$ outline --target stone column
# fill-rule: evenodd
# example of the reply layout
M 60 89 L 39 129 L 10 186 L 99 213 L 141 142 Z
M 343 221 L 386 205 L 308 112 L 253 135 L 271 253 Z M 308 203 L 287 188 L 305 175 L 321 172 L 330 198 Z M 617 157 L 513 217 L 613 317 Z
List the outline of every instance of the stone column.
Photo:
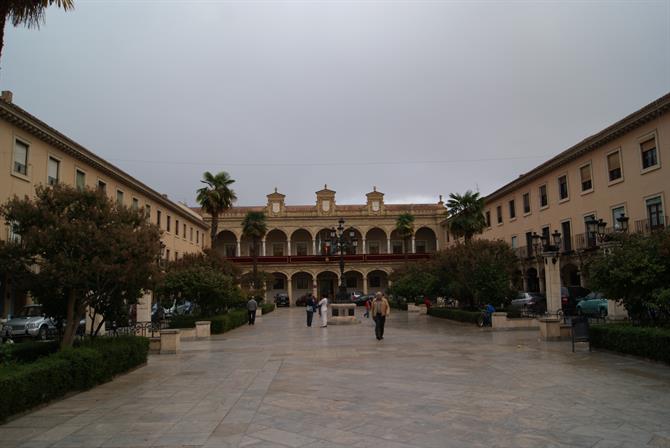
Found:
M 363 277 L 363 291 L 364 295 L 367 295 L 368 293 L 368 280 L 366 275 L 364 276 Z
M 236 249 L 236 256 L 241 256 L 241 241 L 239 240 L 237 240 Z
M 136 318 L 137 322 L 150 322 L 151 320 L 152 293 L 150 291 L 146 291 L 142 297 L 140 297 L 136 306 Z
M 295 302 L 295 298 L 293 297 L 292 288 L 292 279 L 293 278 L 289 277 L 287 279 L 287 293 L 289 298 L 289 302 L 290 304 L 294 304 Z
M 266 256 L 266 241 L 264 237 L 261 241 L 262 245 L 261 250 L 261 256 Z
M 287 256 L 291 256 L 291 241 L 289 240 L 288 239 L 286 243 L 287 249 Z
M 387 239 L 387 253 L 390 254 L 391 254 L 391 241 L 390 237 L 388 238 Z
M 560 256 L 544 256 L 545 266 L 544 264 L 545 272 L 545 281 L 547 304 L 547 311 L 551 314 L 556 313 L 557 310 L 561 309 L 561 289 L 560 266 Z
M 362 238 L 362 245 L 360 246 L 361 248 L 361 254 L 367 254 L 366 239 L 364 238 Z
M 415 237 L 413 235 L 411 238 L 411 253 L 416 253 Z
M 312 239 L 312 255 L 317 255 L 316 246 L 316 239 Z
M 316 276 L 313 275 L 312 278 L 312 294 L 315 299 L 316 300 L 318 301 L 317 281 L 317 280 Z

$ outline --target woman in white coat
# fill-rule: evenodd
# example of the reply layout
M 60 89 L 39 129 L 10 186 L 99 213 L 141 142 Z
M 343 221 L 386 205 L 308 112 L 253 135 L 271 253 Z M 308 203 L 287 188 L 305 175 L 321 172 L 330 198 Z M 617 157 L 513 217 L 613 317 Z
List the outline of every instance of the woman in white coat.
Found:
M 322 323 L 321 328 L 327 327 L 328 305 L 328 301 L 327 297 L 323 297 L 319 302 L 318 304 Z

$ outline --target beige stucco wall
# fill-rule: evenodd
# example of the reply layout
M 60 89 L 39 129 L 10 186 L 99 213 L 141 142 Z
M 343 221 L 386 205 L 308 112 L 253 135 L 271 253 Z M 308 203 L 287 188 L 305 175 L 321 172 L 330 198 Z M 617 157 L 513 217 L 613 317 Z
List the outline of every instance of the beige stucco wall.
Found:
M 515 189 L 502 197 L 487 201 L 485 209 L 491 213 L 491 227 L 485 230 L 481 237 L 489 239 L 501 239 L 509 243 L 515 234 L 518 238 L 518 247 L 526 246 L 525 232 L 541 232 L 542 227 L 549 226 L 552 233 L 556 230 L 562 232 L 561 223 L 567 220 L 571 221 L 572 236 L 586 232 L 583 217 L 593 214 L 607 222 L 608 227 L 612 227 L 612 209 L 622 205 L 630 219 L 629 228 L 634 232 L 636 221 L 647 219 L 645 199 L 660 195 L 662 199 L 664 214 L 668 215 L 667 201 L 670 188 L 670 176 L 667 166 L 670 162 L 670 114 L 666 114 L 579 157 L 541 177 Z M 657 137 L 657 148 L 660 165 L 657 169 L 643 171 L 639 140 L 655 133 Z M 617 149 L 621 149 L 623 180 L 615 183 L 608 183 L 606 155 Z M 593 190 L 581 193 L 580 167 L 588 162 L 592 163 L 592 174 Z M 568 200 L 559 201 L 558 190 L 558 177 L 567 174 L 569 195 Z M 548 206 L 540 210 L 539 187 L 546 184 L 548 189 Z M 523 215 L 523 193 L 530 193 L 531 213 Z M 509 202 L 514 198 L 516 206 L 516 219 L 510 219 Z M 502 207 L 503 223 L 497 224 L 496 206 Z

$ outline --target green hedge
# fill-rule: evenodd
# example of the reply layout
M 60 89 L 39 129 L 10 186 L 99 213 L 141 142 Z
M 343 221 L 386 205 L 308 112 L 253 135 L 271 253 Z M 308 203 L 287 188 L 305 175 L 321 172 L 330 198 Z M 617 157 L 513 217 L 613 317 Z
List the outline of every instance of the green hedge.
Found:
M 131 336 L 110 338 L 100 338 L 82 343 L 80 347 L 61 351 L 25 364 L 11 364 L 0 369 L 0 421 L 4 421 L 10 415 L 22 412 L 62 396 L 71 391 L 84 390 L 109 380 L 114 376 L 146 362 L 150 341 L 146 338 Z
M 31 341 L 14 344 L 6 344 L 0 345 L 0 364 L 7 364 L 12 362 L 25 363 L 33 362 L 38 359 L 57 352 L 59 348 L 58 342 L 54 341 L 41 342 Z
M 210 330 L 212 334 L 218 334 L 226 332 L 243 325 L 247 324 L 248 315 L 246 309 L 236 309 L 230 311 L 226 314 L 210 317 L 186 316 L 174 316 L 170 321 L 169 328 L 195 328 L 195 321 L 211 321 Z M 260 306 L 264 315 L 275 310 L 275 304 L 264 304 Z
M 591 344 L 596 347 L 651 359 L 668 363 L 670 363 L 670 329 L 666 328 L 646 327 L 639 327 L 626 324 L 608 324 L 604 325 L 595 325 L 590 327 L 590 332 Z
M 433 307 L 428 310 L 428 315 L 441 318 L 464 322 L 472 323 L 476 324 L 482 312 L 476 311 L 469 311 L 453 308 L 439 308 Z
M 389 301 L 389 304 L 392 309 L 397 309 L 405 311 L 407 311 L 408 307 L 408 306 L 407 302 L 393 301 Z
M 264 315 L 269 313 L 275 310 L 275 304 L 262 304 L 261 307 L 262 312 Z

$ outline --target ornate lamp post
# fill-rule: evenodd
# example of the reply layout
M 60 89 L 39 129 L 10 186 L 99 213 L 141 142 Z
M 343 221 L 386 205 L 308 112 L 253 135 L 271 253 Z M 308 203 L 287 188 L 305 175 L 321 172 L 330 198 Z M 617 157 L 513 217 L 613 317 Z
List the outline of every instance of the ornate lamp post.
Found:
M 618 229 L 620 232 L 627 233 L 629 228 L 628 225 L 629 217 L 626 216 L 623 212 L 616 220 L 617 221 L 619 225 Z
M 357 247 L 358 241 L 353 230 L 349 231 L 348 236 L 345 232 L 345 222 L 344 218 L 340 218 L 337 228 L 330 229 L 330 235 L 329 244 L 333 251 L 339 252 L 340 282 L 338 293 L 336 295 L 336 302 L 347 302 L 348 296 L 346 292 L 346 287 L 344 273 L 345 262 L 344 261 L 344 255 L 347 249 Z

